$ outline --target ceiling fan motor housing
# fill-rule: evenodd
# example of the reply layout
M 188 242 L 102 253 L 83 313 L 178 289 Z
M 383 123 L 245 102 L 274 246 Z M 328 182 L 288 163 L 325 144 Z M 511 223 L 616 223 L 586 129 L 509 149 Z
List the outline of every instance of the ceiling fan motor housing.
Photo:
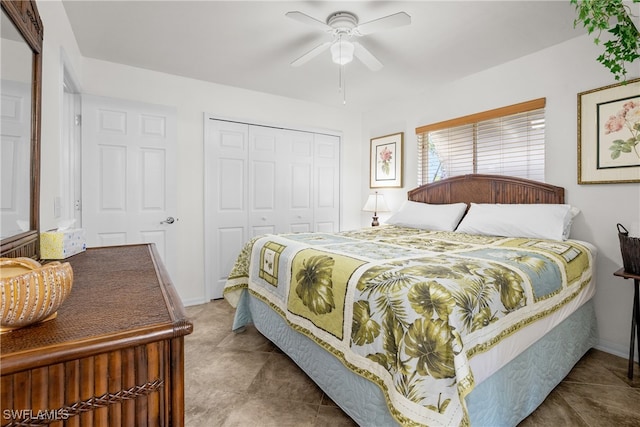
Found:
M 349 12 L 337 12 L 330 15 L 327 19 L 327 24 L 339 32 L 348 33 L 357 26 L 358 22 L 358 18 L 353 14 Z

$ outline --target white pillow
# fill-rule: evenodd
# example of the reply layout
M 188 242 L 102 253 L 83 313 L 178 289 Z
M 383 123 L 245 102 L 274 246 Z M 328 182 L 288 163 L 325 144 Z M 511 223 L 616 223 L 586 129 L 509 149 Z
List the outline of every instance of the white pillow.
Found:
M 464 213 L 467 207 L 466 203 L 444 204 L 429 204 L 411 201 L 406 200 L 398 212 L 391 216 L 386 222 L 387 224 L 438 231 L 453 231 L 458 224 Z
M 576 208 L 566 204 L 481 204 L 471 203 L 470 209 L 457 228 L 456 232 L 475 234 L 511 237 L 523 237 L 559 240 L 568 240 L 573 219 L 580 211 Z

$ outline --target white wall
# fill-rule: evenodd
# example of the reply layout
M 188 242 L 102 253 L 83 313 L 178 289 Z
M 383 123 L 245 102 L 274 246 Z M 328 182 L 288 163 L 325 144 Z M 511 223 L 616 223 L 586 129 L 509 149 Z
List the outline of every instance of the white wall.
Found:
M 406 191 L 416 186 L 417 178 L 415 127 L 546 96 L 546 182 L 566 188 L 566 202 L 578 207 L 582 210 L 574 223 L 572 237 L 594 243 L 598 247 L 596 308 L 600 333 L 600 348 L 624 357 L 628 356 L 633 291 L 632 282 L 611 275 L 622 265 L 616 227 L 617 222 L 624 224 L 634 236 L 640 235 L 640 184 L 613 184 L 577 185 L 577 93 L 616 83 L 613 77 L 594 59 L 601 53 L 590 37 L 584 36 L 440 87 L 434 87 L 417 96 L 392 103 L 366 113 L 363 117 L 363 151 L 368 150 L 369 138 L 401 131 L 405 131 L 405 185 L 403 189 L 382 191 L 396 210 L 406 198 Z M 633 64 L 629 69 L 629 79 L 640 76 L 640 64 Z M 364 172 L 361 204 L 370 190 Z M 368 170 L 367 160 L 363 159 L 362 170 Z M 362 215 L 362 226 L 371 219 Z
M 361 159 L 361 115 L 348 112 L 340 108 L 327 108 L 314 104 L 270 95 L 87 58 L 80 57 L 80 64 L 73 67 L 80 76 L 82 93 L 177 107 L 178 130 L 178 221 L 175 225 L 179 227 L 177 273 L 172 279 L 184 304 L 204 303 L 204 251 L 203 185 L 204 177 L 203 158 L 204 142 L 203 127 L 204 113 L 288 127 L 335 131 L 342 135 L 341 190 L 341 228 L 346 229 L 359 227 L 361 175 L 357 159 Z M 53 214 L 53 197 L 60 195 L 58 162 L 60 108 L 62 96 L 59 70 L 61 59 L 57 51 L 60 46 L 76 52 L 75 40 L 67 37 L 70 26 L 60 2 L 38 2 L 45 28 L 46 60 L 45 73 L 52 73 L 43 81 L 43 119 L 46 118 L 47 126 L 43 126 L 43 159 L 41 210 L 41 229 L 47 229 L 56 226 Z

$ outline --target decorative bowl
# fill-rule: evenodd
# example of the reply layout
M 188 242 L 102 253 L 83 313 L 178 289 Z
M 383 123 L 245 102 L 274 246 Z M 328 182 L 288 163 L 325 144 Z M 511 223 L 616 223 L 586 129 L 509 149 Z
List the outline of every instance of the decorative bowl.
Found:
M 73 272 L 69 263 L 52 262 L 42 265 L 31 258 L 0 258 L 0 281 L 1 287 L 0 316 L 0 334 L 9 331 L 39 322 L 54 319 L 57 315 L 57 310 L 70 294 L 73 282 Z

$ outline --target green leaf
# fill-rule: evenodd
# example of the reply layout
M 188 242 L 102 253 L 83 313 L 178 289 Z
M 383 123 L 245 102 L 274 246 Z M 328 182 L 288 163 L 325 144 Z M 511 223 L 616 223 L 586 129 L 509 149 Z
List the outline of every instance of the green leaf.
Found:
M 640 57 L 640 32 L 631 17 L 629 6 L 624 4 L 623 0 L 570 0 L 571 4 L 575 5 L 577 17 L 574 21 L 574 27 L 581 22 L 589 35 L 597 30 L 597 34 L 594 38 L 594 43 L 599 45 L 601 32 L 605 29 L 612 37 L 603 44 L 605 52 L 597 58 L 597 61 L 610 70 L 616 80 L 626 77 L 627 72 L 625 67 L 627 63 L 631 64 Z M 640 0 L 633 0 L 634 4 L 640 2 Z
M 335 304 L 332 289 L 333 285 L 332 278 L 333 267 L 335 262 L 330 256 L 319 255 L 303 260 L 302 267 L 296 274 L 297 285 L 296 288 L 296 293 L 306 307 L 315 314 L 326 314 L 330 312 L 335 308 Z
M 352 340 L 355 344 L 360 346 L 372 343 L 380 333 L 380 325 L 371 318 L 371 314 L 369 304 L 366 300 L 360 300 L 354 304 L 354 308 L 352 332 Z
M 430 320 L 419 318 L 410 326 L 404 338 L 405 351 L 408 356 L 416 360 L 416 369 L 419 374 L 424 375 L 430 375 L 437 379 L 450 378 L 455 377 L 454 356 L 451 344 L 453 337 L 450 326 L 446 322 L 439 319 Z

